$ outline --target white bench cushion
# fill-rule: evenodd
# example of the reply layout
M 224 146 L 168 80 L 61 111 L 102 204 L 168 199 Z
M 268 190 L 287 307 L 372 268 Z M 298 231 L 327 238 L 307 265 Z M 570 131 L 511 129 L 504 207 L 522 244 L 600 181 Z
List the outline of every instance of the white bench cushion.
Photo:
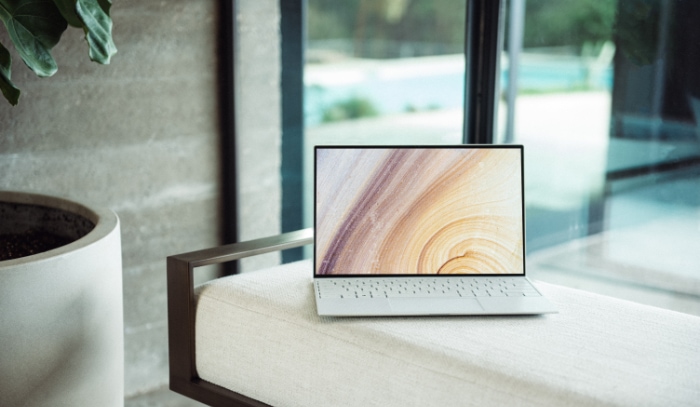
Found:
M 323 318 L 316 316 L 310 260 L 219 279 L 199 287 L 196 320 L 196 365 L 200 378 L 276 406 L 528 405 L 690 405 L 700 401 L 700 318 L 544 283 L 536 284 L 559 308 L 561 313 L 544 316 L 497 317 Z

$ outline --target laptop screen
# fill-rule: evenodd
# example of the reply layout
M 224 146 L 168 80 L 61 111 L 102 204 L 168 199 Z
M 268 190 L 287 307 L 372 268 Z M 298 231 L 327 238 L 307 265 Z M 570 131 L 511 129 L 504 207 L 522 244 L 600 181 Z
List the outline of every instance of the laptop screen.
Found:
M 458 146 L 380 146 L 316 146 L 315 152 L 315 276 L 398 275 L 525 275 L 524 242 L 523 147 L 515 145 L 483 146 L 462 145 Z

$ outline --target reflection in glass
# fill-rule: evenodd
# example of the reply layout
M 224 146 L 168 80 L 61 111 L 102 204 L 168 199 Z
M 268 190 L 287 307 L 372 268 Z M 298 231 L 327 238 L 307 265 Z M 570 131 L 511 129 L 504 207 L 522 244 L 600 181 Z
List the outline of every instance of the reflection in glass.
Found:
M 525 144 L 528 251 L 533 255 L 530 266 L 544 270 L 573 271 L 694 296 L 700 295 L 700 117 L 700 11 L 700 2 L 687 1 L 635 0 L 603 1 L 511 0 L 524 3 L 524 14 L 509 13 L 507 28 L 518 27 L 512 19 L 521 18 L 524 28 L 519 43 L 507 43 L 502 83 L 517 90 L 515 99 L 505 97 L 499 122 L 500 140 L 507 139 L 507 123 L 513 127 L 513 142 Z M 508 66 L 517 67 L 518 76 L 509 83 Z

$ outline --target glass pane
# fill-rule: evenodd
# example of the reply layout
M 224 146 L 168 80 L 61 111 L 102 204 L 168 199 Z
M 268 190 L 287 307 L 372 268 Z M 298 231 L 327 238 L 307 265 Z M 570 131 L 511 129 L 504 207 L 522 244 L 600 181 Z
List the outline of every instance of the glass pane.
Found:
M 604 1 L 512 0 L 508 4 L 506 53 L 502 62 L 503 103 L 499 118 L 499 140 L 525 144 L 526 156 L 526 186 L 528 250 L 530 271 L 541 277 L 582 286 L 596 286 L 607 294 L 624 296 L 697 314 L 700 310 L 694 298 L 700 295 L 700 80 L 700 2 L 687 1 L 635 0 Z
M 462 142 L 464 87 L 464 25 L 466 0 L 307 0 L 307 37 L 305 75 L 305 148 L 304 152 L 305 206 L 305 224 L 312 225 L 313 146 L 320 144 L 453 144 Z

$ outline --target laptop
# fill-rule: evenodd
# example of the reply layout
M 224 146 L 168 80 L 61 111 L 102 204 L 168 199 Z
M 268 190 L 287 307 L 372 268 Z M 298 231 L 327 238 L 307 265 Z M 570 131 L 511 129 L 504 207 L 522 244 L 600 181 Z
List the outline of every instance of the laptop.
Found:
M 523 145 L 459 145 L 455 146 L 315 146 L 315 204 L 314 289 L 318 315 L 326 316 L 471 315 L 509 315 L 555 313 L 558 309 L 526 278 L 525 259 L 525 224 L 523 164 Z

